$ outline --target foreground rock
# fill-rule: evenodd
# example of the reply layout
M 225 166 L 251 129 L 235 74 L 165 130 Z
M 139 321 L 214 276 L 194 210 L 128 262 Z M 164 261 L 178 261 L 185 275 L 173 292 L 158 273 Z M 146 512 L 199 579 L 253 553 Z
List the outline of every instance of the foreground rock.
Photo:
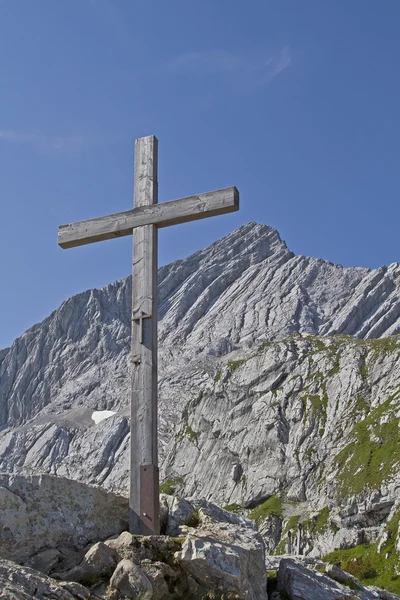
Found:
M 333 550 L 376 541 L 383 532 L 387 516 L 400 494 L 400 445 L 395 422 L 400 413 L 400 336 L 400 268 L 397 263 L 374 270 L 346 267 L 307 257 L 294 256 L 271 227 L 250 223 L 195 255 L 159 269 L 160 402 L 159 407 L 160 456 L 162 479 L 171 481 L 169 488 L 186 497 L 199 495 L 222 506 L 254 507 L 279 494 L 297 505 L 263 526 L 269 553 L 282 542 L 279 552 L 286 551 L 288 518 L 296 516 L 312 526 L 303 529 L 301 552 L 323 555 Z M 127 490 L 129 466 L 129 435 L 131 283 L 129 278 L 97 290 L 91 290 L 70 299 L 44 321 L 28 331 L 8 349 L 0 352 L 0 470 L 8 472 L 49 473 L 104 486 L 112 490 Z M 331 518 L 317 531 L 313 524 L 314 514 L 329 508 Z M 98 410 L 116 414 L 100 422 L 92 417 Z M 363 454 L 371 456 L 369 467 L 360 472 Z
M 0 474 L 0 557 L 18 562 L 24 562 L 40 552 L 39 556 L 30 565 L 48 572 L 72 551 L 85 548 L 89 543 L 105 539 L 126 529 L 128 525 L 128 502 L 126 498 L 116 495 L 96 486 L 91 486 L 63 478 L 52 477 L 47 475 L 33 476 L 24 476 Z
M 47 599 L 51 600 L 55 599 L 60 600 L 87 600 L 90 594 L 89 590 L 76 583 L 70 582 L 59 582 L 32 569 L 18 565 L 10 561 L 0 559 L 0 598 L 6 600 L 27 600 L 38 599 L 43 600 Z M 91 600 L 96 600 L 95 596 L 91 595 Z
M 266 600 L 266 575 L 263 540 L 252 523 L 204 501 L 190 502 L 164 496 L 164 502 L 173 507 L 173 511 L 164 517 L 164 526 L 173 530 L 180 537 L 161 536 L 141 537 L 124 532 L 116 538 L 95 544 L 86 554 L 80 564 L 68 571 L 54 574 L 57 578 L 79 582 L 87 586 L 98 596 L 117 598 L 123 597 L 147 600 L 194 599 L 211 598 L 214 593 L 227 597 L 250 600 Z
M 203 500 L 190 501 L 162 495 L 162 526 L 166 535 L 145 537 L 133 535 L 126 531 L 128 511 L 127 500 L 96 487 L 47 476 L 22 476 L 0 475 L 0 556 L 2 560 L 0 583 L 1 598 L 34 599 L 56 598 L 60 600 L 87 599 L 90 592 L 91 598 L 157 600 L 199 600 L 217 592 L 221 597 L 266 600 L 266 576 L 264 543 L 253 522 L 233 514 Z
M 197 528 L 188 528 L 188 534 L 182 546 L 182 550 L 175 555 L 183 570 L 197 580 L 207 581 L 207 590 L 217 590 L 222 580 L 225 592 L 235 593 L 240 597 L 256 600 L 266 598 L 266 577 L 264 545 L 260 535 L 251 521 L 232 514 L 204 501 L 192 502 L 196 508 L 194 514 L 199 518 L 199 524 Z
M 288 597 L 292 600 L 372 600 L 377 599 L 398 600 L 399 596 L 377 588 L 364 587 L 356 578 L 333 565 L 327 564 L 317 570 L 308 568 L 299 560 L 284 558 L 280 561 L 278 575 L 278 587 L 279 593 L 275 592 L 272 596 L 272 600 L 277 600 L 283 597 Z
M 204 500 L 183 499 L 163 494 L 161 498 L 162 527 L 165 536 L 136 536 L 120 529 L 128 512 L 127 500 L 95 487 L 50 477 L 23 477 L 1 476 L 0 551 L 0 600 L 190 600 L 232 599 L 241 600 L 267 600 L 267 569 L 278 569 L 277 587 L 271 591 L 270 600 L 368 600 L 379 599 L 394 600 L 397 596 L 376 588 L 362 586 L 357 579 L 333 565 L 326 565 L 313 557 L 302 557 L 295 560 L 285 557 L 265 557 L 265 544 L 254 523 Z M 6 560 L 6 555 L 14 561 Z

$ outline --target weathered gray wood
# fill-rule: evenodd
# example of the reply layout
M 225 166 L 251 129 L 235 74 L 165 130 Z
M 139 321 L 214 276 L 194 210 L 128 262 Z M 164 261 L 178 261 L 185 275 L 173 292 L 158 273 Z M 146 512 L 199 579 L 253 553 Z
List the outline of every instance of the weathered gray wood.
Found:
M 60 226 L 58 233 L 58 244 L 64 249 L 132 234 L 132 230 L 143 225 L 153 224 L 159 227 L 164 227 L 237 211 L 239 207 L 239 193 L 235 187 L 224 189 L 154 205 L 143 205 L 137 206 L 132 210 L 89 220 Z
M 68 248 L 134 233 L 132 281 L 132 345 L 131 350 L 132 372 L 131 401 L 131 475 L 130 498 L 130 529 L 132 533 L 150 535 L 159 533 L 159 479 L 158 456 L 157 405 L 157 287 L 158 228 L 236 211 L 239 207 L 239 193 L 235 187 L 176 200 L 158 205 L 157 163 L 158 155 L 158 143 L 154 135 L 136 140 L 135 157 L 134 210 L 59 227 L 58 242 L 61 247 Z
M 159 508 L 158 448 L 157 413 L 157 284 L 158 230 L 153 224 L 142 226 L 135 232 L 133 250 L 132 293 L 132 382 L 131 409 L 131 459 L 130 528 L 133 533 L 145 535 L 158 534 L 160 529 Z M 158 143 L 155 136 L 138 139 L 135 145 L 135 171 L 134 204 L 137 208 L 157 204 L 158 195 L 157 172 Z

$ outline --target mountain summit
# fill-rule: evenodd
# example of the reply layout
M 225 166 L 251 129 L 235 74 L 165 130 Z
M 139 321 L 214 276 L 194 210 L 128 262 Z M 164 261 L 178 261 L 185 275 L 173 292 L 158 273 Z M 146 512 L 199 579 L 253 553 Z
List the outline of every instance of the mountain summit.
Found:
M 396 514 L 399 489 L 400 347 L 397 335 L 400 330 L 400 269 L 397 263 L 377 269 L 343 267 L 323 260 L 294 255 L 271 226 L 249 223 L 197 253 L 159 269 L 159 421 L 161 472 L 166 488 L 252 512 L 272 552 L 286 538 L 288 523 L 309 523 L 303 526 L 302 551 L 316 554 L 365 542 L 376 543 Z M 41 323 L 33 327 L 0 354 L 0 471 L 55 474 L 124 491 L 129 482 L 130 326 L 131 277 L 97 290 L 90 290 L 69 299 Z M 319 519 L 317 530 L 312 515 Z

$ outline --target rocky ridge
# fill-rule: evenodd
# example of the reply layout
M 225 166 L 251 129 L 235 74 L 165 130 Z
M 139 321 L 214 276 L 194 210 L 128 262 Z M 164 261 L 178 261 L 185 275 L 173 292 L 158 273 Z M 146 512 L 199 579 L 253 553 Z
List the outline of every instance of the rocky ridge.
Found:
M 162 528 L 164 536 L 135 536 L 124 530 L 128 508 L 127 500 L 97 487 L 46 475 L 31 477 L 0 475 L 2 493 L 7 493 L 5 510 L 0 513 L 0 598 L 7 600 L 57 599 L 62 600 L 260 600 L 357 600 L 395 600 L 399 597 L 376 587 L 362 585 L 357 578 L 337 567 L 308 557 L 277 557 L 266 559 L 269 572 L 268 585 L 263 541 L 253 522 L 224 510 L 204 500 L 187 500 L 162 494 Z M 114 514 L 109 513 L 114 505 Z
M 288 543 L 288 531 L 296 540 L 300 528 L 300 552 L 319 554 L 368 542 L 382 548 L 389 544 L 389 530 L 397 522 L 399 493 L 398 456 L 399 393 L 400 268 L 397 263 L 378 269 L 343 267 L 318 259 L 293 255 L 273 228 L 249 223 L 200 252 L 159 269 L 160 315 L 160 424 L 162 475 L 166 487 L 185 495 L 203 496 L 222 505 L 247 512 L 259 523 L 270 552 L 281 551 Z M 20 337 L 11 348 L 0 352 L 0 470 L 12 473 L 50 473 L 123 491 L 127 486 L 129 434 L 129 373 L 128 362 L 131 282 L 129 278 L 97 290 L 91 290 L 67 300 L 58 310 Z M 116 414 L 96 425 L 91 413 L 106 409 Z
M 135 536 L 126 531 L 129 510 L 127 499 L 106 491 L 101 488 L 47 475 L 28 477 L 0 474 L 1 507 L 0 522 L 0 598 L 79 600 L 94 598 L 108 600 L 211 600 L 217 594 L 222 598 L 254 600 L 267 600 L 264 542 L 253 523 L 203 500 L 190 501 L 162 495 L 162 527 L 164 536 Z

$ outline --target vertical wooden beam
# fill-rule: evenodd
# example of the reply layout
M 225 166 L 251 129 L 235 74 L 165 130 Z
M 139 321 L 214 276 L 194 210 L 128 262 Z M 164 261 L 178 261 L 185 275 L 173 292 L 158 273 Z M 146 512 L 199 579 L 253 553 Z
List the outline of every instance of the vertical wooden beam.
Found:
M 157 412 L 157 281 L 158 233 L 156 225 L 144 225 L 134 230 L 132 284 L 132 346 L 131 351 L 132 371 L 131 420 L 131 464 L 130 509 L 130 532 L 145 535 L 160 534 Z M 157 177 L 158 143 L 155 135 L 135 140 L 134 208 L 158 203 L 158 184 Z

